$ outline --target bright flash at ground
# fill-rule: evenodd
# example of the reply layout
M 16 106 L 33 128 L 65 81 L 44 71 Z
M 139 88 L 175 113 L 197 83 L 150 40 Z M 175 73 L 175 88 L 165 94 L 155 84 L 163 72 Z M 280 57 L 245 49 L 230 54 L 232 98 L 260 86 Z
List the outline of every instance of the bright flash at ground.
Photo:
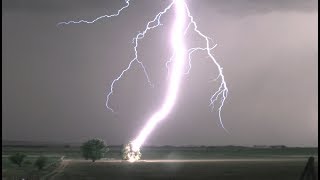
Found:
M 122 151 L 122 159 L 125 160 L 129 161 L 130 162 L 134 162 L 140 159 L 141 157 L 140 149 L 135 149 L 133 148 L 133 144 L 131 143 L 124 145 Z

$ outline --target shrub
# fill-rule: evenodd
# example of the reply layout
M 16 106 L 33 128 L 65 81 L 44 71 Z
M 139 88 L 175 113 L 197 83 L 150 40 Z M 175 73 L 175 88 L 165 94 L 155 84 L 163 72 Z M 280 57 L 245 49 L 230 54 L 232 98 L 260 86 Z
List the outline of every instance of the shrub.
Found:
M 26 156 L 25 154 L 21 153 L 16 153 L 16 154 L 9 156 L 9 159 L 13 164 L 17 164 L 20 168 L 22 165 L 22 163 L 24 159 Z
M 39 169 L 37 170 L 42 170 L 44 166 L 48 163 L 48 158 L 44 156 L 39 156 L 35 162 L 34 165 Z

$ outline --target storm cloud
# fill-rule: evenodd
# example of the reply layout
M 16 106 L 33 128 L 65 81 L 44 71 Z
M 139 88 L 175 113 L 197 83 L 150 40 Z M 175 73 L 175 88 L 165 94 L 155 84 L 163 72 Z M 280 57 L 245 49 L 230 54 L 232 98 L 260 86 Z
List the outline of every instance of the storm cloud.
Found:
M 115 87 L 115 92 L 110 102 L 116 113 L 107 110 L 105 103 L 110 84 L 133 57 L 132 39 L 159 10 L 169 4 L 168 0 L 156 1 L 140 0 L 132 1 L 132 5 L 118 17 L 88 25 L 86 24 L 57 27 L 57 22 L 82 18 L 90 19 L 106 13 L 114 13 L 125 1 L 77 1 L 3 0 L 2 25 L 2 111 L 3 139 L 11 139 L 41 141 L 78 142 L 94 137 L 104 138 L 109 144 L 123 144 L 134 138 L 152 113 L 158 108 L 162 101 L 166 87 L 167 78 L 165 62 L 170 56 L 171 50 L 169 36 L 172 12 L 162 18 L 163 25 L 157 30 L 151 31 L 141 43 L 139 57 L 145 64 L 155 87 L 149 87 L 142 71 L 137 64 Z M 291 146 L 317 146 L 318 122 L 318 60 L 318 28 L 317 1 L 284 0 L 280 1 L 246 0 L 205 0 L 201 1 L 187 1 L 191 12 L 198 23 L 199 29 L 214 40 L 218 45 L 214 50 L 214 55 L 223 68 L 229 90 L 229 96 L 223 109 L 223 123 L 230 132 L 228 135 L 220 126 L 217 112 L 209 107 L 209 99 L 219 83 L 210 81 L 217 76 L 217 69 L 204 53 L 195 53 L 191 73 L 184 78 L 178 100 L 171 114 L 153 132 L 146 143 L 156 145 L 226 145 L 283 144 Z M 195 45 L 199 40 L 191 31 L 187 36 L 190 46 Z

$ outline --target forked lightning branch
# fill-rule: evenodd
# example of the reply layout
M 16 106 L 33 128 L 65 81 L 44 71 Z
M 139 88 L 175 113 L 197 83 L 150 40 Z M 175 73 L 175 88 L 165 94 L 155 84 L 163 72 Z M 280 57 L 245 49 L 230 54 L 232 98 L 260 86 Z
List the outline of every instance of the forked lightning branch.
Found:
M 156 109 L 136 138 L 124 147 L 126 159 L 132 162 L 139 160 L 141 156 L 140 152 L 140 148 L 144 143 L 156 126 L 160 122 L 168 116 L 175 104 L 179 92 L 180 84 L 184 75 L 189 73 L 191 68 L 191 58 L 193 53 L 197 51 L 204 51 L 216 66 L 218 71 L 218 76 L 215 80 L 219 82 L 219 88 L 214 92 L 210 98 L 209 105 L 213 110 L 215 106 L 217 106 L 219 121 L 222 128 L 227 132 L 228 132 L 223 124 L 221 115 L 222 109 L 228 94 L 228 90 L 223 72 L 223 69 L 213 56 L 211 52 L 217 44 L 212 44 L 212 40 L 200 31 L 190 12 L 185 0 L 173 0 L 169 5 L 164 8 L 161 12 L 157 13 L 153 19 L 147 23 L 143 30 L 136 35 L 133 40 L 133 48 L 135 53 L 134 57 L 122 71 L 117 76 L 111 83 L 109 92 L 107 96 L 106 106 L 110 111 L 114 112 L 110 104 L 110 97 L 114 92 L 113 90 L 118 81 L 122 79 L 131 68 L 134 63 L 139 64 L 144 73 L 149 84 L 152 86 L 152 84 L 147 71 L 142 61 L 139 60 L 138 53 L 139 42 L 142 41 L 146 34 L 150 31 L 155 29 L 162 24 L 161 21 L 162 16 L 169 11 L 174 11 L 174 18 L 170 33 L 168 33 L 168 38 L 170 38 L 173 53 L 166 63 L 169 75 L 167 89 L 162 103 L 158 109 Z M 117 13 L 109 15 L 104 15 L 92 20 L 67 21 L 58 23 L 57 26 L 72 24 L 79 24 L 84 23 L 91 24 L 96 22 L 103 18 L 109 18 L 117 16 L 124 11 L 130 6 L 130 0 L 126 0 L 125 5 L 118 10 Z M 193 31 L 202 38 L 206 45 L 203 47 L 194 47 L 187 50 L 185 43 L 185 36 L 189 31 Z M 186 73 L 184 70 L 185 66 L 189 67 Z

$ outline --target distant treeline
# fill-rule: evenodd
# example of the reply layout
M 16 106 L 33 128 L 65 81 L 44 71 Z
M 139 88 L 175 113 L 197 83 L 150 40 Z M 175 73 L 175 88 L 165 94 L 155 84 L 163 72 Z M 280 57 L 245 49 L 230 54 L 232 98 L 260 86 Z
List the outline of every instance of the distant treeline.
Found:
M 263 149 L 270 149 L 293 148 L 319 148 L 317 147 L 288 147 L 284 145 L 280 145 L 262 146 L 255 146 L 257 145 L 251 146 L 236 146 L 232 145 L 222 146 L 192 146 L 194 145 L 186 146 L 179 146 L 166 145 L 162 146 L 144 146 L 141 148 L 146 149 L 194 149 L 213 148 L 247 148 L 252 149 L 250 148 Z M 2 147 L 37 147 L 41 148 L 48 147 L 64 147 L 66 148 L 71 147 L 80 147 L 81 145 L 80 143 L 74 144 L 30 144 L 32 143 L 24 144 L 4 144 L 3 142 Z M 122 145 L 108 145 L 109 148 L 114 149 L 121 149 L 122 147 Z
M 317 150 L 319 148 L 317 147 L 288 147 L 285 145 L 265 145 L 243 146 L 237 146 L 233 145 L 221 146 L 195 146 L 191 145 L 187 146 L 181 146 L 165 145 L 163 146 L 144 146 L 140 149 L 143 151 L 147 151 L 152 150 L 152 151 L 163 150 L 174 150 L 181 151 L 179 150 L 186 151 L 190 150 L 193 151 L 202 151 L 221 150 L 225 149 L 232 150 L 240 150 L 261 149 L 313 149 Z M 2 147 L 12 148 L 16 147 L 17 148 L 68 148 L 79 148 L 81 145 L 81 143 L 58 143 L 38 142 L 16 141 L 2 141 Z M 112 151 L 119 151 L 122 149 L 122 145 L 108 145 L 108 148 Z

